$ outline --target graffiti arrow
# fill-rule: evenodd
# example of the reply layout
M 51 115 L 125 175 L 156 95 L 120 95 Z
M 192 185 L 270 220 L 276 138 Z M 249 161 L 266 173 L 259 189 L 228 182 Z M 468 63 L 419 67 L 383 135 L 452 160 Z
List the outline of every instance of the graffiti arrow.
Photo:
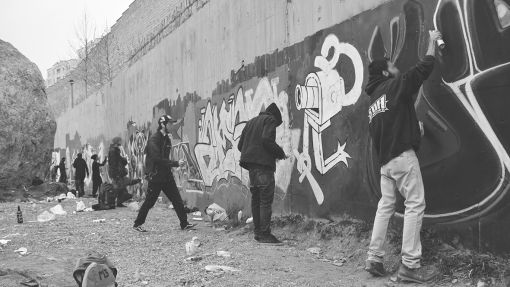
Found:
M 311 173 L 309 164 L 310 164 L 309 158 L 308 160 L 301 154 L 295 149 L 294 152 L 293 150 L 294 155 L 298 161 L 297 162 L 298 170 L 301 174 L 300 179 L 299 177 L 299 182 L 302 183 L 305 177 L 309 179 L 308 180 L 311 186 L 313 192 L 319 205 L 323 205 L 322 204 L 324 200 L 324 196 L 321 188 L 316 180 Z

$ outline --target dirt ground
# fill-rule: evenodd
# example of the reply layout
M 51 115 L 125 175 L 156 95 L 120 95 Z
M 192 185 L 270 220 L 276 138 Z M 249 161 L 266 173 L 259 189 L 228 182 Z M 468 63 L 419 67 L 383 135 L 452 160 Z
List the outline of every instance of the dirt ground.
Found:
M 132 229 L 132 223 L 137 213 L 126 208 L 104 211 L 82 212 L 74 214 L 76 200 L 64 200 L 62 205 L 68 214 L 49 222 L 40 223 L 36 221 L 37 214 L 52 207 L 58 203 L 0 203 L 0 239 L 11 239 L 0 251 L 0 287 L 21 286 L 20 282 L 36 279 L 44 286 L 77 286 L 72 276 L 76 260 L 92 250 L 106 254 L 114 263 L 119 271 L 117 280 L 120 286 L 416 286 L 412 284 L 393 283 L 390 275 L 384 278 L 373 278 L 363 270 L 366 249 L 368 244 L 368 228 L 354 224 L 347 224 L 338 232 L 338 224 L 334 232 L 325 226 L 318 232 L 315 223 L 293 224 L 283 220 L 276 220 L 274 233 L 286 243 L 282 246 L 264 246 L 256 243 L 247 227 L 242 226 L 228 230 L 218 230 L 205 221 L 197 221 L 197 230 L 183 232 L 179 228 L 175 212 L 159 202 L 150 212 L 145 226 L 150 232 L 141 234 Z M 186 260 L 185 243 L 196 235 L 202 243 L 197 254 L 201 259 L 197 261 Z M 471 286 L 473 279 L 448 276 L 428 286 Z M 239 269 L 232 272 L 207 272 L 204 268 L 208 265 L 223 265 Z M 398 253 L 389 249 L 387 268 L 393 270 L 398 266 Z M 25 223 L 16 224 L 16 211 L 19 204 L 23 212 Z M 28 255 L 19 255 L 13 251 L 21 247 L 28 248 Z M 216 255 L 217 250 L 231 252 L 231 259 Z M 83 199 L 87 206 L 96 202 L 92 199 Z M 105 219 L 105 223 L 95 223 L 94 219 Z M 494 279 L 491 285 L 503 286 Z M 308 249 L 316 246 L 315 254 Z

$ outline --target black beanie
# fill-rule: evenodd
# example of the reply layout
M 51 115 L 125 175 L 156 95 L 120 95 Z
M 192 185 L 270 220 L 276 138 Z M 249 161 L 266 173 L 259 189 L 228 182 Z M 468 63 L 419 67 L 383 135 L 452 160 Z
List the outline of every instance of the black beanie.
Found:
M 369 73 L 369 75 L 382 75 L 383 70 L 384 71 L 387 71 L 388 67 L 388 60 L 387 58 L 383 58 L 381 59 L 377 59 L 371 62 L 368 67 Z

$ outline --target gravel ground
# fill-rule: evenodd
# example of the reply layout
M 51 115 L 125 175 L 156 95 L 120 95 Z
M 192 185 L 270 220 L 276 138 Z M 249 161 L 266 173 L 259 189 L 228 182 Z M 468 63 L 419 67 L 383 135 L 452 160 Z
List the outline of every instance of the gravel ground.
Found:
M 0 239 L 11 239 L 0 251 L 0 286 L 21 286 L 19 282 L 34 278 L 46 286 L 76 286 L 72 274 L 77 259 L 92 250 L 106 254 L 114 263 L 119 271 L 117 279 L 119 286 L 394 286 L 404 285 L 392 283 L 389 276 L 385 278 L 373 278 L 363 271 L 363 262 L 368 239 L 354 236 L 323 240 L 317 238 L 313 233 L 299 232 L 292 228 L 276 227 L 273 232 L 286 242 L 284 246 L 265 246 L 255 243 L 248 229 L 217 230 L 204 221 L 199 222 L 196 230 L 183 232 L 179 228 L 175 212 L 159 202 L 150 212 L 145 226 L 150 232 L 141 234 L 132 229 L 132 223 L 137 213 L 124 208 L 106 211 L 82 212 L 73 214 L 76 204 L 75 200 L 64 200 L 62 205 L 68 214 L 46 223 L 35 222 L 37 215 L 58 203 L 0 203 Z M 201 259 L 197 261 L 186 260 L 185 243 L 196 235 L 202 243 L 197 254 Z M 208 265 L 222 265 L 239 269 L 232 272 L 207 272 L 204 268 Z M 16 205 L 22 206 L 25 224 L 16 224 Z M 21 247 L 26 247 L 29 253 L 21 256 L 13 251 Z M 227 251 L 231 253 L 231 258 L 217 256 L 216 251 Z M 447 284 L 442 286 L 466 286 L 459 281 L 455 284 Z M 93 203 L 94 199 L 83 199 L 88 207 Z M 105 223 L 94 223 L 94 219 L 105 219 Z M 314 252 L 307 251 L 311 247 L 317 247 Z

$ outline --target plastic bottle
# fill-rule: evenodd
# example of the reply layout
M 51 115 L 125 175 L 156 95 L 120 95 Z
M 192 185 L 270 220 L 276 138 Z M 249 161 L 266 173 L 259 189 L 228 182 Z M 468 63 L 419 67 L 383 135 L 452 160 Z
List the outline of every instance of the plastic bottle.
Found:
M 23 223 L 23 218 L 21 209 L 19 205 L 18 206 L 17 217 L 17 221 L 19 224 Z

